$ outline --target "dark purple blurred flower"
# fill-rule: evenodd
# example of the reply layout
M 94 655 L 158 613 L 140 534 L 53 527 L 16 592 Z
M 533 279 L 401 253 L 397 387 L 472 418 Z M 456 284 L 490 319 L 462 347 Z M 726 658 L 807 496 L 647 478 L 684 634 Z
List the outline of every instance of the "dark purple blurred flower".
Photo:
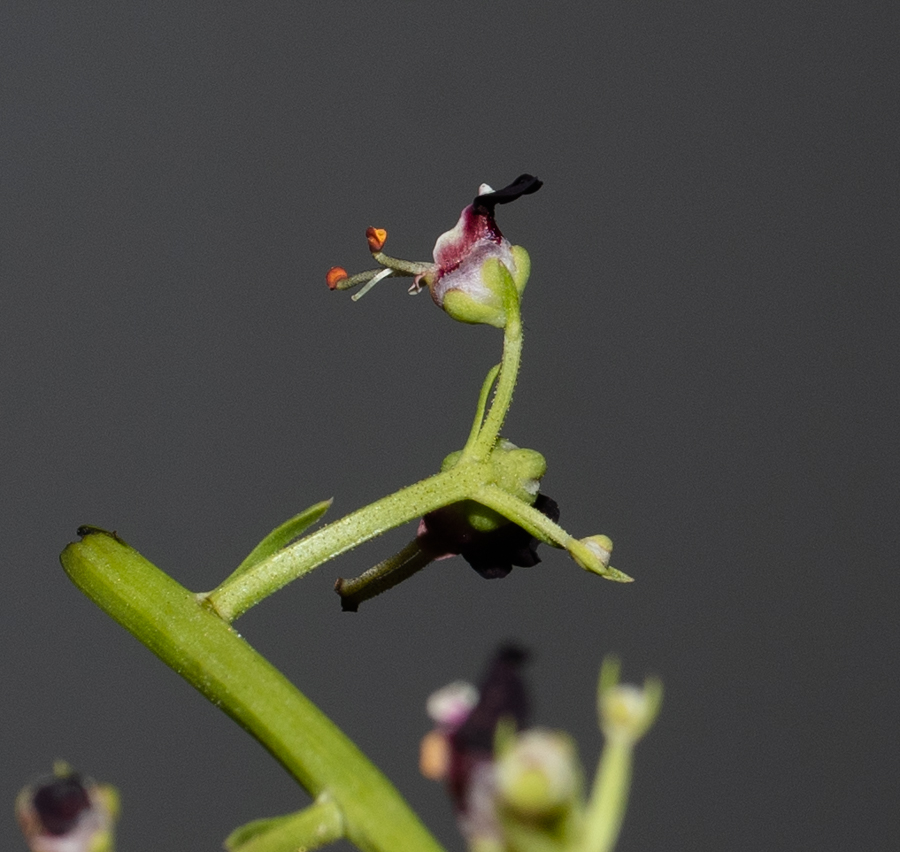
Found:
M 479 686 L 479 700 L 465 719 L 450 735 L 451 758 L 448 786 L 458 811 L 466 810 L 471 775 L 480 763 L 493 762 L 493 739 L 498 722 L 505 718 L 513 719 L 518 730 L 525 729 L 530 718 L 530 703 L 526 687 L 520 675 L 520 669 L 528 658 L 528 653 L 518 645 L 509 645 L 499 648 Z
M 417 538 L 423 549 L 440 555 L 434 558 L 444 558 L 459 554 L 483 577 L 491 579 L 506 577 L 514 567 L 532 567 L 541 561 L 536 549 L 540 542 L 524 529 L 510 522 L 504 524 L 491 531 L 480 531 L 473 528 L 458 505 L 450 505 L 425 515 L 419 526 Z M 553 499 L 539 493 L 533 505 L 540 512 L 555 522 L 559 520 L 559 507 Z
M 38 852 L 99 852 L 110 848 L 112 826 L 117 808 L 117 797 L 112 788 L 85 780 L 62 763 L 53 777 L 22 790 L 16 800 L 16 815 L 30 848 Z
M 46 833 L 54 835 L 62 835 L 68 833 L 77 823 L 82 813 L 89 810 L 91 805 L 87 790 L 84 786 L 79 775 L 73 774 L 56 778 L 40 787 L 34 792 L 33 805 Z
M 505 719 L 513 722 L 517 730 L 526 729 L 530 719 L 530 703 L 527 689 L 519 671 L 530 655 L 522 648 L 512 643 L 499 648 L 489 664 L 477 691 L 477 701 L 473 700 L 472 686 L 459 682 L 445 687 L 429 699 L 429 711 L 439 726 L 423 740 L 423 770 L 428 777 L 445 779 L 463 833 L 470 842 L 476 838 L 496 838 L 499 833 L 495 803 L 494 738 L 498 723 Z M 443 754 L 436 756 L 433 752 L 441 750 Z
M 494 841 L 501 835 L 496 806 L 496 780 L 494 758 L 494 734 L 501 719 L 511 721 L 519 731 L 528 726 L 530 715 L 528 692 L 520 672 L 529 655 L 521 646 L 509 644 L 501 647 L 494 655 L 476 692 L 469 684 L 457 682 L 443 688 L 429 698 L 429 713 L 438 725 L 422 742 L 422 770 L 429 778 L 444 779 L 455 809 L 460 829 L 471 845 L 477 840 Z

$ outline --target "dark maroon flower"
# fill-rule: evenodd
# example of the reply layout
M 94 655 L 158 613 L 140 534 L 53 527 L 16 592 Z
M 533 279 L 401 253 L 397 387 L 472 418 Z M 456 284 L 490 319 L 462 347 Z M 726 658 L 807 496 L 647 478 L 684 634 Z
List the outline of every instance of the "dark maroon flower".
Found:
M 426 514 L 420 523 L 417 538 L 423 549 L 439 554 L 438 558 L 460 554 L 481 576 L 489 579 L 506 577 L 514 567 L 532 567 L 541 561 L 537 552 L 538 540 L 525 530 L 509 521 L 491 531 L 480 531 L 473 528 L 457 503 Z M 538 494 L 533 505 L 539 511 L 554 522 L 559 520 L 559 508 L 555 501 L 543 494 Z
M 79 775 L 73 774 L 56 778 L 41 786 L 34 792 L 33 803 L 36 812 L 46 833 L 53 835 L 67 834 L 77 823 L 83 812 L 91 810 L 91 803 L 86 789 L 82 783 Z
M 517 645 L 504 645 L 494 655 L 478 687 L 478 701 L 465 718 L 449 732 L 450 760 L 446 783 L 457 812 L 465 813 L 471 804 L 470 798 L 473 775 L 484 765 L 491 765 L 494 759 L 494 734 L 501 719 L 511 719 L 519 730 L 527 727 L 530 716 L 530 705 L 527 689 L 520 673 L 522 667 L 528 659 L 528 652 Z
M 504 718 L 511 718 L 516 724 L 517 731 L 526 728 L 530 717 L 530 702 L 527 689 L 520 673 L 521 668 L 529 659 L 529 652 L 517 644 L 507 644 L 499 648 L 491 660 L 478 687 L 478 701 L 450 738 L 454 750 L 461 754 L 476 754 L 492 756 L 494 735 L 498 722 Z
M 29 848 L 35 852 L 104 852 L 112 848 L 112 829 L 118 809 L 118 798 L 114 790 L 107 785 L 99 785 L 82 777 L 60 762 L 54 771 L 54 775 L 20 791 L 16 799 L 15 812 Z
M 472 705 L 460 698 L 461 688 L 467 685 L 459 683 L 444 688 L 429 701 L 430 705 L 438 695 L 442 695 L 437 720 L 439 727 L 424 741 L 430 744 L 430 738 L 434 737 L 443 742 L 446 753 L 443 770 L 438 774 L 430 773 L 428 777 L 443 777 L 454 805 L 461 830 L 471 843 L 475 838 L 494 838 L 499 834 L 495 802 L 494 738 L 498 723 L 502 720 L 510 720 L 519 731 L 527 727 L 530 717 L 530 703 L 527 689 L 520 672 L 529 655 L 522 647 L 511 644 L 500 647 L 494 655 L 479 686 L 477 701 Z

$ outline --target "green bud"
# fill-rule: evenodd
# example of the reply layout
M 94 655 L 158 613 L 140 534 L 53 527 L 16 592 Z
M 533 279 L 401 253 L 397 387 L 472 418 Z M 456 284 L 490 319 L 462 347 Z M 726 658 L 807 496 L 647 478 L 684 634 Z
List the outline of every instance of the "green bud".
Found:
M 519 818 L 530 821 L 545 820 L 575 807 L 580 800 L 582 785 L 582 772 L 573 741 L 567 734 L 543 729 L 531 729 L 519 735 L 512 746 L 500 756 L 496 769 L 498 793 L 504 806 Z
M 660 710 L 662 699 L 662 685 L 658 678 L 651 677 L 646 679 L 643 687 L 618 683 L 619 663 L 614 657 L 604 660 L 599 679 L 597 701 L 599 721 L 602 732 L 609 741 L 634 743 L 641 739 L 653 723 Z

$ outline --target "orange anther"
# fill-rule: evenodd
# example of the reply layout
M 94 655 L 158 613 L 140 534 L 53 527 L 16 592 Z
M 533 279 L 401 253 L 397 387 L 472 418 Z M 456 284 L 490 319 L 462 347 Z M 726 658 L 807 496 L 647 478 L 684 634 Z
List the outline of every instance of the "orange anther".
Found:
M 344 268 L 337 266 L 330 268 L 326 275 L 326 279 L 329 289 L 334 290 L 340 282 L 348 278 L 348 274 Z
M 387 236 L 387 230 L 380 228 L 369 227 L 366 232 L 367 241 L 371 252 L 380 252 L 386 242 Z
M 446 736 L 434 729 L 425 735 L 420 744 L 420 770 L 423 776 L 431 780 L 441 780 L 447 776 L 450 766 L 451 759 L 450 746 Z

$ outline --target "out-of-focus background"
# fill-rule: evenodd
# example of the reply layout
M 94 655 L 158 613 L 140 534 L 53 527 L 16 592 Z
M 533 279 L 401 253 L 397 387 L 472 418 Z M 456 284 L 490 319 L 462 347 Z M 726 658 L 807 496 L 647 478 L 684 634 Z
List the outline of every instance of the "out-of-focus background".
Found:
M 465 440 L 482 377 L 500 355 L 497 330 L 459 325 L 399 282 L 384 282 L 358 304 L 324 286 L 328 267 L 369 268 L 365 227 L 388 228 L 390 253 L 424 260 L 484 180 L 498 187 L 529 171 L 546 181 L 541 192 L 498 210 L 503 232 L 532 253 L 534 272 L 525 297 L 526 356 L 506 435 L 548 457 L 544 490 L 560 502 L 563 524 L 577 536 L 605 532 L 616 542 L 614 563 L 638 581 L 622 587 L 583 573 L 564 554 L 544 548 L 542 565 L 485 582 L 460 560 L 441 563 L 350 615 L 330 588 L 408 541 L 413 527 L 379 540 L 282 591 L 240 620 L 239 630 L 337 721 L 388 774 L 444 843 L 461 847 L 443 789 L 417 775 L 426 695 L 459 676 L 474 679 L 498 642 L 511 637 L 530 645 L 537 721 L 575 734 L 590 772 L 600 745 L 592 701 L 601 656 L 616 651 L 630 680 L 655 671 L 666 683 L 664 714 L 638 752 L 634 792 L 619 850 L 883 849 L 897 833 L 898 294 L 897 7 L 890 4 L 632 3 L 329 4 L 8 4 L 0 14 L 0 483 L 2 588 L 0 726 L 0 848 L 23 848 L 10 813 L 16 790 L 60 758 L 122 789 L 122 850 L 215 849 L 235 824 L 299 807 L 306 799 L 262 749 L 82 596 L 59 569 L 58 553 L 84 522 L 112 529 L 192 590 L 214 587 L 272 527 L 310 503 L 334 496 L 331 519 L 430 473 Z

